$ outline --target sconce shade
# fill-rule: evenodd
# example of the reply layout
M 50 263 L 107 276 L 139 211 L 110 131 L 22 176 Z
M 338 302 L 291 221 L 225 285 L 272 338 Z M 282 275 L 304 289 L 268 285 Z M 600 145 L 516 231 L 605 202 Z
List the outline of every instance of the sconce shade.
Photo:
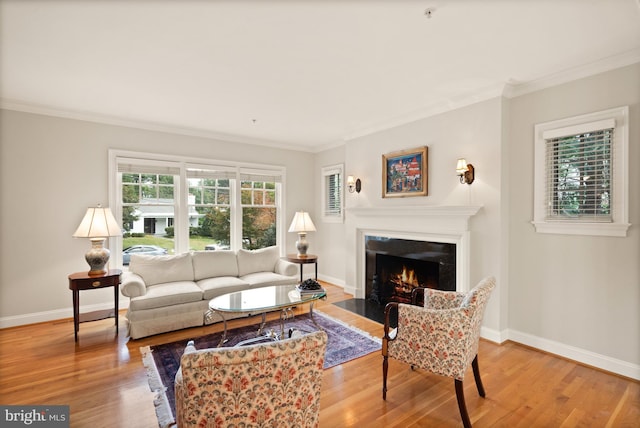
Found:
M 457 160 L 456 170 L 457 174 L 460 178 L 460 183 L 465 184 L 465 183 L 470 185 L 474 180 L 474 168 L 472 164 L 468 164 L 464 158 L 461 158 Z
M 467 165 L 466 160 L 462 158 L 463 159 L 458 159 L 457 162 L 456 170 L 459 176 L 460 175 L 465 174 L 463 173 L 467 171 Z
M 298 257 L 306 256 L 309 245 L 306 239 L 306 232 L 316 231 L 316 228 L 307 212 L 300 211 L 295 213 L 294 217 L 289 229 L 289 232 L 297 232 L 299 237 L 296 243 L 296 247 L 298 251 Z
M 305 232 L 316 231 L 315 226 L 310 217 L 309 213 L 302 211 L 295 213 L 294 217 L 289 229 L 289 232 Z
M 105 267 L 109 260 L 110 256 L 110 251 L 103 246 L 105 238 L 113 236 L 121 236 L 121 229 L 109 208 L 102 208 L 99 204 L 98 207 L 89 207 L 79 226 L 72 236 L 78 238 L 90 238 L 92 246 L 90 250 L 85 254 L 85 259 L 90 267 L 89 275 L 95 276 L 99 276 L 106 273 Z

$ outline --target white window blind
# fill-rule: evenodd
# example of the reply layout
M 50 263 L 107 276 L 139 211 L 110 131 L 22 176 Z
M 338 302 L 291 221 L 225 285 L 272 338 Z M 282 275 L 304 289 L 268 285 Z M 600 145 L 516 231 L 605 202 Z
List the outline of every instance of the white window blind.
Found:
M 337 216 L 341 214 L 341 202 L 340 193 L 341 187 L 340 178 L 341 178 L 339 174 L 333 174 L 326 177 L 327 183 L 327 203 L 325 209 L 325 216 Z
M 625 237 L 630 226 L 628 214 L 629 184 L 628 176 L 629 152 L 629 106 L 623 106 L 607 110 L 536 124 L 534 132 L 535 155 L 534 160 L 534 207 L 532 223 L 538 233 Z
M 234 179 L 236 176 L 236 169 L 232 167 L 219 166 L 219 167 L 212 165 L 202 165 L 186 164 L 187 172 L 187 178 L 219 179 Z
M 329 222 L 341 222 L 343 218 L 343 169 L 342 165 L 337 165 L 333 166 L 322 168 L 323 184 L 322 202 L 323 206 L 323 220 Z
M 278 183 L 282 183 L 282 172 L 274 170 L 267 170 L 244 168 L 240 168 L 240 179 L 243 181 L 257 181 Z
M 614 128 L 612 123 L 601 123 L 597 126 L 612 126 L 605 129 L 598 129 L 587 132 L 562 136 L 546 139 L 547 193 L 547 220 L 576 220 L 612 222 L 611 212 L 612 194 L 611 190 L 612 146 Z
M 172 162 L 155 161 L 149 161 L 141 159 L 130 160 L 128 159 L 117 159 L 117 172 L 125 173 L 144 174 L 175 175 L 180 175 L 180 165 Z

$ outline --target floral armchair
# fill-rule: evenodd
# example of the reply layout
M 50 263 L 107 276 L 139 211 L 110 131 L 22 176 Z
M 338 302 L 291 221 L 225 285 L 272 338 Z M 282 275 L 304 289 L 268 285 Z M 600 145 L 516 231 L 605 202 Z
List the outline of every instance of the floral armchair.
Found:
M 392 302 L 385 307 L 385 322 L 382 348 L 383 362 L 383 399 L 386 399 L 387 385 L 388 357 L 410 364 L 412 369 L 416 367 L 444 376 L 454 378 L 457 400 L 464 427 L 472 427 L 464 401 L 463 382 L 466 370 L 472 365 L 477 388 L 480 396 L 484 397 L 485 393 L 480 376 L 477 356 L 481 324 L 487 302 L 495 285 L 495 279 L 491 277 L 484 279 L 475 287 L 467 293 L 447 292 L 431 289 L 414 290 L 424 292 L 424 307 Z M 399 325 L 393 331 L 389 325 L 390 313 L 397 309 Z
M 295 338 L 249 346 L 230 348 L 216 348 L 197 350 L 190 342 L 181 359 L 181 367 L 175 378 L 176 420 L 178 427 L 257 427 L 274 426 L 318 427 L 319 422 L 320 392 L 327 337 L 325 332 L 319 331 Z

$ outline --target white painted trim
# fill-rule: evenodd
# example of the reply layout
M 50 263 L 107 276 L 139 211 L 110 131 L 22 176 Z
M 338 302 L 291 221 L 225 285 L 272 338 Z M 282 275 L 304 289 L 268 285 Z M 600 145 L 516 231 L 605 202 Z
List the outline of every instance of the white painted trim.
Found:
M 544 89 L 591 76 L 627 66 L 640 62 L 640 49 L 635 49 L 630 51 L 594 62 L 565 70 L 530 81 L 518 84 L 509 84 L 505 89 L 504 96 L 508 98 L 513 98 Z
M 496 330 L 483 326 L 481 328 L 480 335 L 482 338 L 497 344 L 502 344 L 507 340 L 505 331 L 500 331 Z
M 629 158 L 628 154 L 629 138 L 629 106 L 623 106 L 615 108 L 536 124 L 534 128 L 534 195 L 533 218 L 532 223 L 537 233 L 626 237 L 630 226 L 628 213 L 629 207 Z M 570 220 L 546 220 L 546 210 L 547 162 L 546 157 L 547 145 L 545 137 L 559 129 L 566 131 L 570 126 L 574 129 L 589 127 L 595 122 L 601 123 L 606 120 L 614 120 L 615 125 L 614 136 L 612 144 L 612 205 L 611 209 L 612 223 L 581 222 Z
M 352 132 L 344 136 L 345 141 L 352 140 L 400 126 L 440 114 L 455 110 L 481 102 L 489 100 L 503 95 L 505 88 L 505 84 L 499 83 L 480 89 L 473 93 L 468 93 L 458 97 L 445 100 L 436 104 L 429 105 L 411 112 L 391 118 L 373 123 Z
M 73 307 L 61 309 L 5 317 L 0 317 L 0 328 L 7 328 L 38 323 L 54 321 L 69 318 L 72 325 L 73 311 Z M 114 309 L 114 302 L 80 306 L 80 314 L 90 312 Z M 129 299 L 119 298 L 119 310 L 129 308 Z
M 353 251 L 356 255 L 355 278 L 355 284 L 345 285 L 345 292 L 351 293 L 357 298 L 365 298 L 365 273 L 366 257 L 364 249 L 365 236 L 382 236 L 391 238 L 423 240 L 429 242 L 439 242 L 456 244 L 456 290 L 462 292 L 470 290 L 470 254 L 471 242 L 469 226 L 470 219 L 479 212 L 482 206 L 425 206 L 362 207 L 358 208 L 348 208 L 346 213 L 356 219 L 354 226 L 347 234 L 353 233 L 354 243 Z
M 594 62 L 521 83 L 510 81 L 499 83 L 477 90 L 476 92 L 423 107 L 413 111 L 367 125 L 350 133 L 343 135 L 342 139 L 312 146 L 227 134 L 201 129 L 195 129 L 138 120 L 129 119 L 90 112 L 66 110 L 49 106 L 40 105 L 14 100 L 0 98 L 0 108 L 10 110 L 119 126 L 129 127 L 167 133 L 205 138 L 223 141 L 257 145 L 305 152 L 316 153 L 340 146 L 351 140 L 440 114 L 501 96 L 512 98 L 597 74 L 634 64 L 640 62 L 640 49 L 636 49 Z
M 0 98 L 0 108 L 15 111 L 63 118 L 123 127 L 127 127 L 165 133 L 211 139 L 226 142 L 231 142 L 270 147 L 289 150 L 313 152 L 313 148 L 271 140 L 254 138 L 246 136 L 229 134 L 202 129 L 181 127 L 173 125 L 119 117 L 84 111 L 66 110 L 47 106 Z
M 320 273 L 318 278 L 319 280 L 327 282 L 331 284 L 342 288 L 345 289 L 345 283 L 344 279 L 341 279 L 325 275 L 321 275 Z M 346 294 L 348 292 L 345 290 L 344 290 Z M 354 294 L 352 293 L 348 293 L 349 294 Z
M 515 330 L 508 330 L 508 336 L 509 340 L 566 358 L 591 366 L 614 373 L 634 379 L 640 380 L 640 365 L 599 354 L 583 349 Z

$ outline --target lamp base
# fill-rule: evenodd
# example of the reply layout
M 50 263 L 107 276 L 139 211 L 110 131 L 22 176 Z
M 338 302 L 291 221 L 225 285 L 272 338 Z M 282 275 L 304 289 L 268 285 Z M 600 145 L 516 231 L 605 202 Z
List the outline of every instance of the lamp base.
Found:
M 105 267 L 109 260 L 110 256 L 110 251 L 103 247 L 105 239 L 103 238 L 92 238 L 91 241 L 92 247 L 85 255 L 85 259 L 91 268 L 87 275 L 94 276 L 98 276 L 103 275 L 107 272 Z
M 298 251 L 298 256 L 306 256 L 309 245 L 307 240 L 306 239 L 306 233 L 302 232 L 298 232 L 299 238 L 296 242 L 296 247 Z

